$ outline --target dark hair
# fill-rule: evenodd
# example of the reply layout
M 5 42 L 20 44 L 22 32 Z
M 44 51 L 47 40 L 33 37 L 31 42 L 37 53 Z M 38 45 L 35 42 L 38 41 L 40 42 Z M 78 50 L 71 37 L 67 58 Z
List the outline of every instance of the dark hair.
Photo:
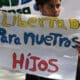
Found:
M 37 5 L 42 5 L 48 2 L 50 0 L 35 0 Z
M 36 5 L 39 10 L 38 6 L 40 5 L 43 5 L 49 1 L 50 0 L 34 0 L 36 1 Z
M 43 5 L 49 2 L 51 0 L 35 0 L 38 10 L 39 8 L 38 7 L 39 5 Z M 60 0 L 60 1 L 61 1 L 62 0 Z

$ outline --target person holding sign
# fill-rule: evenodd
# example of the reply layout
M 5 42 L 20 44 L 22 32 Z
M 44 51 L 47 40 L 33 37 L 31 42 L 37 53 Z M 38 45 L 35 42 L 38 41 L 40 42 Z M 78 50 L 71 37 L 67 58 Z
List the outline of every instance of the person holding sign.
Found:
M 38 10 L 41 12 L 41 15 L 46 16 L 54 17 L 58 17 L 60 15 L 61 9 L 61 0 L 34 0 L 36 1 L 37 9 Z M 27 74 L 26 76 L 26 80 L 40 80 L 41 78 L 40 77 L 36 77 L 32 75 Z M 79 80 L 80 71 L 79 70 L 79 66 L 78 68 L 77 75 L 77 79 L 75 80 Z M 80 43 L 78 43 L 78 53 L 80 54 Z M 78 67 L 79 65 L 80 63 L 78 63 Z M 79 57 L 80 60 L 80 55 Z M 46 80 L 45 78 L 44 80 Z M 48 78 L 47 80 L 49 80 Z
M 60 15 L 61 9 L 61 0 L 34 0 L 36 1 L 37 11 L 38 9 L 41 13 L 41 15 L 45 16 L 58 17 Z M 26 80 L 44 80 L 42 79 L 47 80 L 56 80 L 54 79 L 49 79 L 43 78 L 33 75 L 26 74 Z

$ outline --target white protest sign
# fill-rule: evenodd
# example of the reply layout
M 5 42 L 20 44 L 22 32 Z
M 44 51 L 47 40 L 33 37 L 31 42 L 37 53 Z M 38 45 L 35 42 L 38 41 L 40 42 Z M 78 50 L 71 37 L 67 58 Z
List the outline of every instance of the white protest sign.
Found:
M 79 24 L 79 20 L 77 19 L 73 19 L 65 20 L 56 18 L 48 17 L 39 17 L 32 15 L 27 16 L 25 15 L 16 14 L 12 15 L 4 13 L 1 13 L 0 16 L 0 67 L 3 68 L 9 68 L 7 69 L 17 70 L 25 73 L 34 74 L 39 76 L 43 76 L 48 78 L 66 80 L 75 80 L 77 64 L 77 60 L 78 54 L 77 49 L 77 45 L 76 43 L 79 39 L 78 35 L 80 31 Z

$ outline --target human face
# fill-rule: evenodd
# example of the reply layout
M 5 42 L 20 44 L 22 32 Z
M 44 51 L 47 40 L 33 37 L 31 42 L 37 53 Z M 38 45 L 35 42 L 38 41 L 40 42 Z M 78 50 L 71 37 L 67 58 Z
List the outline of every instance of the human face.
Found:
M 48 2 L 43 5 L 39 5 L 39 9 L 42 14 L 42 15 L 47 16 L 58 17 L 60 13 L 61 9 L 61 0 L 49 0 L 49 2 Z

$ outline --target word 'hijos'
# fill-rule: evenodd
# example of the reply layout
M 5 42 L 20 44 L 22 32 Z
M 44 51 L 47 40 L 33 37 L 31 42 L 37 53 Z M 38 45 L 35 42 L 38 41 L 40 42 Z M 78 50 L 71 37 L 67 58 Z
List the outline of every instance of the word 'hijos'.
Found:
M 14 51 L 13 55 L 13 59 L 12 68 L 15 69 L 16 69 L 18 65 L 20 68 L 21 69 L 25 68 L 25 70 L 30 70 L 28 71 L 36 72 L 38 70 L 42 72 L 47 71 L 49 73 L 55 73 L 59 71 L 59 68 L 57 64 L 55 64 L 59 61 L 57 59 L 53 59 L 53 58 L 47 60 L 43 59 L 40 57 L 36 56 L 32 56 L 31 53 L 28 53 L 26 60 L 23 53 L 20 55 L 20 59 L 17 59 L 17 55 Z M 50 65 L 51 68 L 49 68 Z

